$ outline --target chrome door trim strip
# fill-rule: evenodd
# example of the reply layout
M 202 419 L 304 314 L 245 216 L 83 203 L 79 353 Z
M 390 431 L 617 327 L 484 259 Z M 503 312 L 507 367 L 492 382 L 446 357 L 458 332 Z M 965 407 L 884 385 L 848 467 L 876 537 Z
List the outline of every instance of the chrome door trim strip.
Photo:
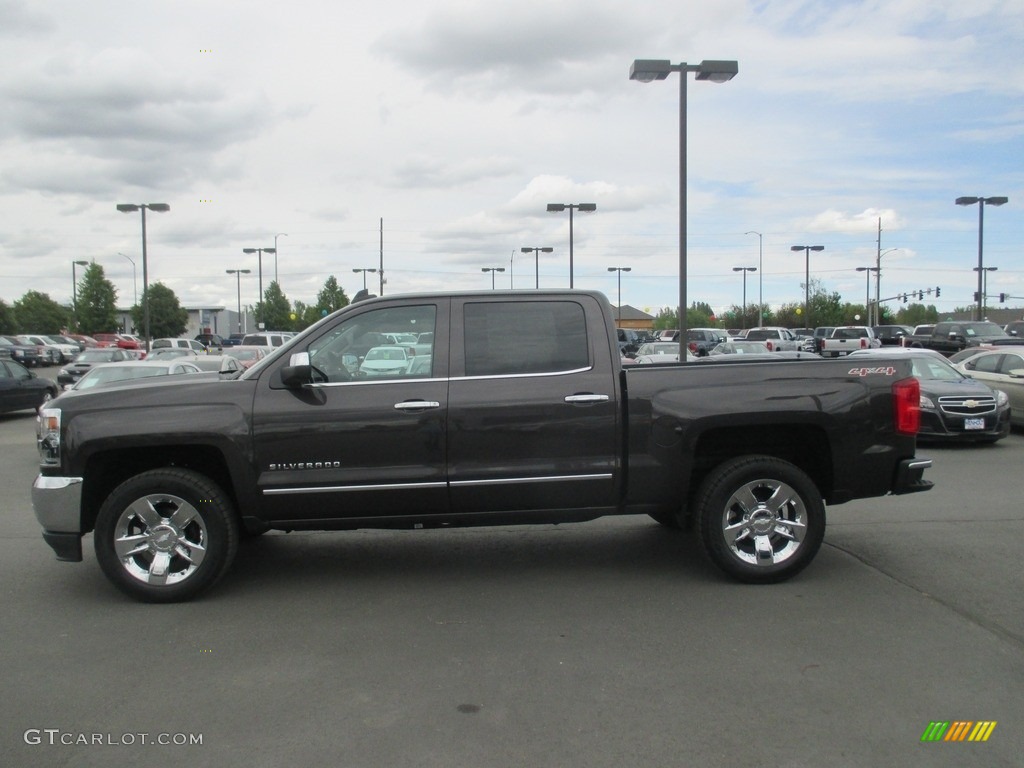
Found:
M 586 480 L 608 480 L 613 478 L 613 473 L 601 473 L 597 474 L 556 476 L 489 479 L 454 481 L 450 481 L 450 485 L 454 487 L 504 485 L 529 483 L 560 482 Z
M 438 489 L 450 486 L 455 487 L 486 486 L 532 483 L 559 482 L 587 480 L 613 480 L 613 473 L 596 473 L 598 474 L 534 477 L 527 477 L 439 482 L 399 483 L 364 485 L 326 486 L 291 488 L 272 488 L 262 489 L 261 493 L 268 496 L 297 494 L 397 490 Z

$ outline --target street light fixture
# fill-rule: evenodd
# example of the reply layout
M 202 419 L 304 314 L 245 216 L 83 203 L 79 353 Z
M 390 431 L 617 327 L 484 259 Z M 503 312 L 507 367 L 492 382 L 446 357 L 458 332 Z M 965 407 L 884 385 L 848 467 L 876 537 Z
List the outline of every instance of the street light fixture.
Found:
M 539 252 L 551 253 L 554 249 L 551 247 L 521 247 L 521 252 L 525 253 L 534 252 L 535 256 L 535 288 L 539 290 Z
M 149 204 L 116 204 L 117 211 L 128 213 L 141 210 L 142 238 L 143 286 L 143 329 L 146 354 L 150 350 L 150 319 L 148 285 L 148 270 L 146 224 L 146 209 L 156 212 L 167 212 L 171 209 L 168 204 L 161 203 Z
M 752 267 L 734 267 L 732 268 L 734 272 L 743 272 L 743 298 L 741 322 L 741 328 L 745 330 L 746 304 L 746 280 L 747 272 L 756 272 L 758 268 L 750 266 Z
M 547 206 L 547 212 L 561 212 L 567 209 L 569 210 L 569 233 L 570 237 L 569 262 L 570 289 L 574 288 L 573 228 L 573 213 L 574 209 L 583 212 L 591 212 L 596 211 L 596 204 L 592 203 L 566 204 L 550 203 Z
M 614 271 L 618 273 L 617 277 L 618 279 L 618 292 L 617 315 L 617 326 L 621 328 L 621 308 L 622 304 L 621 299 L 621 278 L 622 272 L 630 272 L 632 267 L 609 267 L 606 269 L 610 272 Z
M 249 254 L 258 253 L 258 283 L 259 293 L 257 306 L 259 310 L 259 314 L 257 320 L 257 330 L 259 330 L 261 325 L 264 321 L 264 304 L 265 304 L 263 292 L 262 273 L 262 257 L 263 253 L 272 253 L 276 255 L 276 247 L 265 247 L 261 248 L 243 248 L 243 253 Z
M 861 272 L 865 272 L 866 282 L 866 300 L 865 309 L 867 317 L 867 325 L 880 325 L 880 316 L 876 315 L 874 324 L 872 321 L 872 317 L 870 305 L 870 292 L 871 272 L 878 272 L 879 267 L 857 267 L 856 271 Z
M 482 272 L 486 273 L 489 272 L 491 273 L 492 281 L 492 290 L 495 290 L 495 273 L 498 272 L 502 272 L 502 273 L 506 271 L 504 267 L 485 267 L 487 268 L 482 268 Z
M 759 297 L 759 326 L 764 326 L 764 320 L 763 284 L 763 238 L 762 233 L 755 231 L 749 231 L 744 234 L 754 234 L 758 236 L 759 240 L 759 256 L 758 269 Z
M 997 271 L 999 267 L 985 267 L 980 270 L 984 273 L 982 281 L 982 291 L 980 297 L 984 309 L 987 309 L 987 277 L 989 272 Z M 979 267 L 974 267 L 973 271 L 979 271 Z
M 241 274 L 247 274 L 251 273 L 251 269 L 227 269 L 226 274 L 236 274 L 237 290 L 238 333 L 243 333 L 242 326 L 243 317 L 242 315 L 240 293 L 240 280 Z
M 956 205 L 965 206 L 979 204 L 978 249 L 978 265 L 977 269 L 978 275 L 977 291 L 978 295 L 976 314 L 976 320 L 982 320 L 983 310 L 982 304 L 983 294 L 983 232 L 984 210 L 985 205 L 1000 206 L 1008 203 L 1008 198 L 1004 196 L 994 197 L 980 197 L 967 196 L 955 198 Z
M 133 290 L 134 300 L 133 307 L 138 305 L 136 270 L 136 265 L 133 259 L 125 254 L 120 252 L 117 254 L 127 259 L 131 264 L 133 268 Z
M 824 246 L 820 245 L 811 246 L 797 245 L 791 246 L 791 251 L 805 251 L 805 292 L 804 319 L 805 327 L 813 328 L 811 321 L 809 310 L 809 255 L 810 251 L 814 251 L 819 252 L 824 250 Z
M 73 317 L 76 330 L 80 327 L 78 325 L 77 300 L 77 288 L 76 265 L 84 266 L 88 266 L 88 261 L 84 260 L 72 260 L 73 286 L 73 296 L 72 303 Z
M 686 314 L 687 266 L 686 219 L 687 215 L 686 176 L 687 114 L 686 109 L 687 73 L 694 72 L 698 81 L 703 80 L 718 83 L 730 81 L 738 72 L 738 61 L 704 60 L 698 65 L 678 64 L 674 65 L 668 60 L 637 60 L 630 66 L 629 79 L 644 83 L 666 79 L 671 72 L 680 72 L 679 182 L 679 299 L 678 314 L 680 330 L 680 361 L 686 360 L 687 332 Z
M 378 270 L 375 268 L 354 268 L 352 273 L 362 273 L 363 279 L 363 291 L 367 290 L 366 273 L 376 273 Z

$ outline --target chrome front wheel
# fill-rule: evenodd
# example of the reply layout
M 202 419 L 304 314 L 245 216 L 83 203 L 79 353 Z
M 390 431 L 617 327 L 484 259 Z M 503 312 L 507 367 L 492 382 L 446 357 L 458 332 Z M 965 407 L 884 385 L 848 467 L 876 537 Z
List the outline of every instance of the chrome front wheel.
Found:
M 239 536 L 237 518 L 224 492 L 205 476 L 190 470 L 162 469 L 145 472 L 122 483 L 103 504 L 96 522 L 95 547 L 98 560 L 105 573 L 115 585 L 133 597 L 150 602 L 168 602 L 188 599 L 210 586 L 225 572 L 236 552 Z

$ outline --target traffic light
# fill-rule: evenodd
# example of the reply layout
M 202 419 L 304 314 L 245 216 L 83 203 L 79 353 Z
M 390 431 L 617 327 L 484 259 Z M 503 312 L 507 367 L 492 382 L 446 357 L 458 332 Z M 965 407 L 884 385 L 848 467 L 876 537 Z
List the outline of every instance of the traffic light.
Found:
M 979 292 L 975 291 L 973 295 L 973 299 L 975 303 L 980 301 L 980 296 Z
M 999 301 L 1000 303 L 1004 303 L 1006 301 L 1007 295 L 1006 293 L 1000 293 L 999 296 Z
M 935 293 L 936 298 L 938 298 L 940 296 L 941 288 L 936 286 Z
M 923 300 L 923 298 L 924 294 L 922 290 L 919 290 L 918 293 L 918 299 L 919 301 Z

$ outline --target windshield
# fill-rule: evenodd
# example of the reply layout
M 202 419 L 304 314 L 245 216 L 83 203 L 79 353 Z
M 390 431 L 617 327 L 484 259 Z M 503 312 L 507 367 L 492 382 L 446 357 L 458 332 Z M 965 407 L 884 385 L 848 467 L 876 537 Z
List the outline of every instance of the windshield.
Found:
M 914 357 L 912 363 L 913 375 L 921 380 L 938 381 L 955 381 L 967 379 L 966 377 L 942 359 L 934 358 Z
M 979 322 L 964 325 L 964 333 L 967 337 L 980 336 L 990 336 L 1001 337 L 1006 335 L 1002 328 L 994 323 L 988 322 Z

